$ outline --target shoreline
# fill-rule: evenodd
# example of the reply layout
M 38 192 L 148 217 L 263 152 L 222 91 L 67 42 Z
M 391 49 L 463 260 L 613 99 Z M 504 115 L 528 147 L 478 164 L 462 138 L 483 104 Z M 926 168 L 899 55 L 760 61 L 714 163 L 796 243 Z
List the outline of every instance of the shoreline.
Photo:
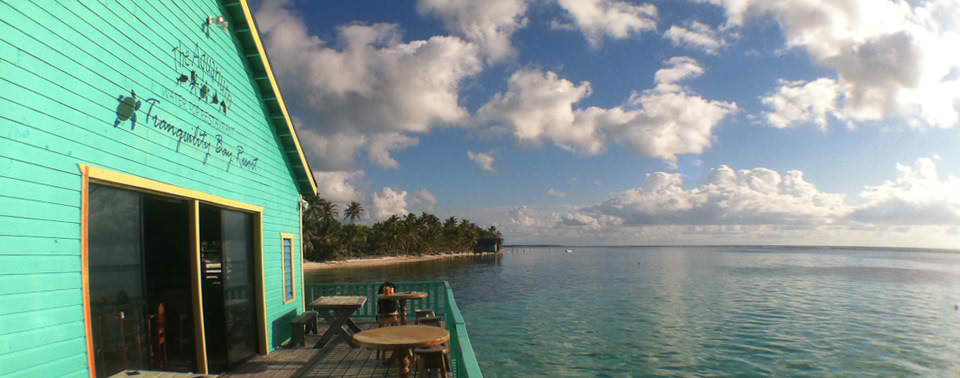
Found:
M 502 254 L 503 250 L 499 252 L 483 252 L 479 253 L 471 252 L 456 253 L 452 254 L 430 255 L 417 256 L 413 255 L 407 256 L 390 256 L 362 258 L 321 262 L 315 262 L 304 260 L 302 265 L 304 271 L 309 271 L 326 270 L 340 268 L 351 268 L 381 266 L 421 262 L 457 257 L 478 256 L 486 256 Z

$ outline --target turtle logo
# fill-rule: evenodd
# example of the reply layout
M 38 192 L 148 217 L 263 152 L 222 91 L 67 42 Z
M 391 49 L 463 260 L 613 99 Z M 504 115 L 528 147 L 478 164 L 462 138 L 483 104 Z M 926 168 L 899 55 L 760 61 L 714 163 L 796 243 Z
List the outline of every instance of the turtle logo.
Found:
M 119 103 L 116 112 L 116 119 L 114 125 L 115 129 L 122 122 L 129 119 L 131 123 L 131 131 L 136 127 L 137 117 L 136 111 L 141 107 L 141 102 L 138 98 L 134 90 L 131 90 L 129 98 L 121 95 L 117 99 Z

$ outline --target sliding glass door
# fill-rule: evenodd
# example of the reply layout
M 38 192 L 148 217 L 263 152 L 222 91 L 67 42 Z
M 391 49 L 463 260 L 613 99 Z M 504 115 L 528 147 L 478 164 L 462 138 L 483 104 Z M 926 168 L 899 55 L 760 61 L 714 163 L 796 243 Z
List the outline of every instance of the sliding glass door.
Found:
M 187 200 L 162 197 L 91 183 L 89 198 L 90 202 L 88 240 L 91 311 L 90 315 L 97 377 L 110 376 L 121 370 L 195 371 L 196 366 L 190 274 L 189 209 Z
M 108 377 L 125 370 L 197 371 L 193 305 L 195 296 L 191 284 L 191 260 L 195 255 L 190 242 L 191 201 L 148 194 L 91 183 L 89 197 L 88 242 L 91 312 L 90 317 L 97 377 Z M 224 372 L 256 354 L 258 332 L 254 264 L 254 215 L 202 204 L 199 209 L 203 310 L 208 368 L 214 372 Z
M 250 214 L 222 209 L 224 272 L 224 302 L 228 365 L 233 367 L 256 354 L 256 325 L 253 269 L 253 240 L 252 236 L 253 218 Z
M 204 322 L 208 340 L 223 340 L 224 342 L 208 343 L 207 351 L 208 365 L 212 372 L 222 372 L 238 365 L 255 354 L 257 336 L 255 283 L 253 269 L 253 216 L 248 213 L 233 211 L 203 204 L 200 210 L 201 253 L 204 270 L 203 274 Z
M 146 317 L 145 273 L 143 267 L 141 224 L 141 202 L 139 193 L 98 185 L 90 185 L 89 230 L 88 228 L 91 318 L 96 376 L 107 377 L 122 370 L 148 368 L 149 355 L 148 350 L 149 340 L 145 325 Z

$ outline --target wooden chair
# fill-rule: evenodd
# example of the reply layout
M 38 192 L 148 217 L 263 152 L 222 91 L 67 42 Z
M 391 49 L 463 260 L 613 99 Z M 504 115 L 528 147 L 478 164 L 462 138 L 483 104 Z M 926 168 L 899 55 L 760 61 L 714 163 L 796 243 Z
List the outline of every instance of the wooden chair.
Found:
M 162 369 L 167 367 L 168 359 L 166 341 L 166 314 L 164 304 L 158 304 L 157 313 L 150 315 L 149 328 L 151 334 L 150 353 L 153 360 L 157 363 L 157 367 Z
M 432 309 L 418 309 L 420 310 L 416 310 L 416 318 L 418 325 L 420 319 L 426 317 L 435 317 L 436 315 L 434 310 Z
M 420 377 L 422 372 L 426 376 L 430 373 L 434 374 L 431 376 L 452 377 L 452 370 L 449 357 L 450 349 L 449 343 L 444 343 L 437 346 L 417 348 L 413 349 L 417 368 L 415 376 Z M 430 326 L 443 327 L 442 319 L 435 316 L 430 316 L 417 319 L 418 324 Z
M 395 300 L 377 300 L 377 317 L 378 327 L 395 326 L 400 324 L 399 303 Z M 380 285 L 377 292 L 379 294 L 384 294 L 386 286 L 396 290 L 396 285 L 388 281 Z M 385 357 L 385 352 L 378 349 L 376 357 L 378 359 Z
M 378 313 L 377 316 L 378 327 L 392 326 L 396 326 L 400 324 L 399 317 L 399 312 L 395 312 L 389 313 Z M 377 350 L 376 357 L 378 359 L 385 358 L 385 351 L 381 350 Z
M 399 325 L 399 303 L 395 300 L 384 299 L 384 300 L 377 300 L 377 319 L 379 327 L 391 325 Z M 385 282 L 378 288 L 378 294 L 384 294 L 386 286 L 395 289 L 397 287 L 391 282 Z

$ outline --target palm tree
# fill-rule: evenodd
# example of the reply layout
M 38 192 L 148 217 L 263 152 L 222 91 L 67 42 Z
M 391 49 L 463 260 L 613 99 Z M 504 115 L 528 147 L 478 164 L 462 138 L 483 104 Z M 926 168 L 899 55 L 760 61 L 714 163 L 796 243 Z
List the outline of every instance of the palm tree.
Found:
M 333 203 L 328 200 L 320 198 L 317 202 L 318 211 L 320 218 L 326 221 L 335 220 L 338 216 L 337 205 Z
M 305 197 L 307 203 L 303 210 L 304 246 L 304 254 L 315 259 L 320 258 L 324 259 L 332 257 L 337 245 L 337 235 L 340 225 L 337 219 L 337 210 L 336 205 L 331 202 L 316 195 Z
M 494 225 L 485 230 L 467 219 L 459 219 L 452 217 L 442 221 L 435 215 L 423 212 L 418 216 L 410 212 L 403 216 L 395 215 L 375 223 L 371 226 L 351 224 L 342 226 L 338 219 L 337 205 L 330 201 L 315 195 L 305 197 L 306 203 L 303 209 L 303 234 L 304 254 L 309 260 L 318 261 L 354 256 L 398 254 L 417 254 L 472 250 L 480 238 L 497 237 L 502 245 L 502 234 Z M 354 222 L 362 216 L 364 210 L 358 202 L 352 201 L 344 211 L 344 218 Z
M 351 201 L 347 207 L 344 211 L 345 220 L 349 219 L 352 224 L 364 214 L 364 210 L 359 202 L 355 201 Z

